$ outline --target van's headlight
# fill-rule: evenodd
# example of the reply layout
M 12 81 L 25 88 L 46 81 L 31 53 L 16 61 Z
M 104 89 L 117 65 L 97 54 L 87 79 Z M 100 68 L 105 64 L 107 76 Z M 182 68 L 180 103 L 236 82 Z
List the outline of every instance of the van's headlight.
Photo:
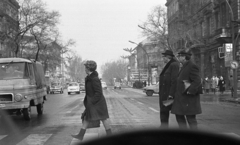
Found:
M 16 102 L 17 101 L 18 102 L 22 100 L 23 98 L 24 97 L 20 94 L 15 94 L 14 98 Z

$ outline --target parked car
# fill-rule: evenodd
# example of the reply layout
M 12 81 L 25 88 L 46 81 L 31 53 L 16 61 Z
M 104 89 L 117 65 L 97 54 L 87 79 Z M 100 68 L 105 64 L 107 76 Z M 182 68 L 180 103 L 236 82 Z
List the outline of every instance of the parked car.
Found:
M 70 82 L 68 85 L 67 92 L 68 90 L 68 95 L 72 94 L 70 93 L 75 93 L 80 94 L 80 87 L 78 83 L 76 82 Z
M 121 89 L 121 83 L 119 82 L 115 82 L 114 85 L 114 89 L 118 89 L 116 88 Z
M 152 96 L 154 94 L 158 94 L 159 92 L 159 83 L 155 84 L 157 85 L 153 85 L 147 86 L 143 88 L 143 92 L 146 93 L 147 96 Z
M 80 89 L 80 91 L 85 91 L 85 83 L 79 83 Z
M 60 92 L 58 93 L 62 94 L 64 93 L 64 89 L 62 85 L 59 83 L 52 83 L 50 87 L 50 94 L 54 94 L 56 92 Z
M 104 83 L 102 80 L 101 84 L 103 89 L 107 89 L 107 85 L 105 81 Z

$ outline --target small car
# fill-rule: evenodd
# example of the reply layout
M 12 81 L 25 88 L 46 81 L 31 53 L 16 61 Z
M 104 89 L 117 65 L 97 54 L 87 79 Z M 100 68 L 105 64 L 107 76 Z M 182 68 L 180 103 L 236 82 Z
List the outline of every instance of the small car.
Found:
M 79 83 L 80 89 L 80 91 L 85 91 L 85 84 L 83 83 Z
M 101 84 L 103 89 L 107 89 L 107 85 L 105 81 L 104 83 L 102 80 Z
M 147 86 L 143 88 L 143 92 L 146 93 L 147 96 L 152 96 L 154 94 L 158 94 L 159 92 L 159 82 L 155 85 L 153 85 Z
M 115 82 L 114 85 L 114 89 L 118 89 L 116 88 L 121 89 L 121 83 L 119 82 Z
M 56 83 L 52 84 L 51 83 L 50 90 L 50 94 L 54 94 L 55 92 L 59 92 L 61 94 L 65 93 L 64 92 L 64 90 L 62 86 L 60 85 L 62 84 Z
M 68 95 L 70 95 L 71 93 L 75 93 L 80 94 L 80 87 L 78 83 L 76 82 L 72 82 L 68 84 L 68 89 L 67 87 Z

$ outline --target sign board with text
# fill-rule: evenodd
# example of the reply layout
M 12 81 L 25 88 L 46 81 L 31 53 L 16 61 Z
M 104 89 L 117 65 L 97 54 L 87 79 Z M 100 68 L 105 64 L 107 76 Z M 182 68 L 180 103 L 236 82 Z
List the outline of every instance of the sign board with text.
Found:
M 143 81 L 147 81 L 148 79 L 148 74 L 147 69 L 131 69 L 131 80 L 134 81 L 140 81 L 138 80 Z
M 232 43 L 226 43 L 222 46 L 225 48 L 225 67 L 230 67 L 231 65 L 230 64 L 233 59 L 233 53 L 232 55 L 233 51 L 232 53 L 233 50 Z

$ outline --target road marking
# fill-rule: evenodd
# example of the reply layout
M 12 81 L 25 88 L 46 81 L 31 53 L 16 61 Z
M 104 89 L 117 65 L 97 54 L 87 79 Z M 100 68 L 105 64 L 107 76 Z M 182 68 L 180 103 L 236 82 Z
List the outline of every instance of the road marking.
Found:
M 0 140 L 6 137 L 8 135 L 0 135 Z
M 153 108 L 149 107 L 149 109 L 155 112 L 158 112 L 159 114 L 159 111 Z
M 44 143 L 53 135 L 51 134 L 30 134 L 30 135 L 19 143 L 16 145 L 44 145 Z
M 138 103 L 142 105 L 143 105 L 143 103 L 139 102 Z

